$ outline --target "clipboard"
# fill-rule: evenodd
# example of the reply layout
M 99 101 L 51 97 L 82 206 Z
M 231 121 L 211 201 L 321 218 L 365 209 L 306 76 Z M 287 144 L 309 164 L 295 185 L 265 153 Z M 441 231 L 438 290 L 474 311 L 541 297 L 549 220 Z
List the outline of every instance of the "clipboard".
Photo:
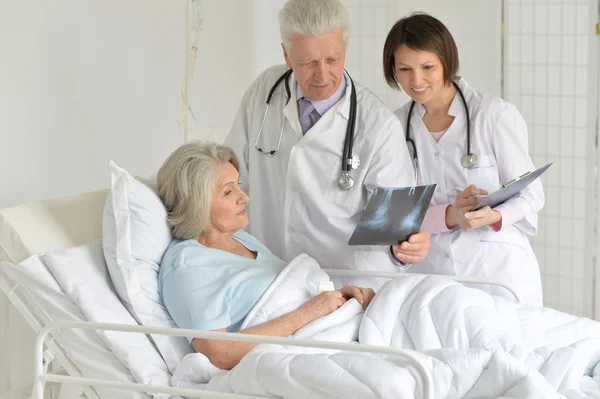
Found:
M 410 236 L 419 232 L 434 193 L 436 184 L 398 188 L 376 188 L 363 212 L 357 226 L 349 240 L 348 245 L 396 245 L 407 240 Z
M 492 208 L 505 202 L 520 192 L 544 173 L 553 163 L 550 163 L 534 171 L 526 173 L 518 177 L 503 185 L 502 188 L 482 198 L 473 209 L 472 211 L 478 210 L 486 206 L 490 206 Z

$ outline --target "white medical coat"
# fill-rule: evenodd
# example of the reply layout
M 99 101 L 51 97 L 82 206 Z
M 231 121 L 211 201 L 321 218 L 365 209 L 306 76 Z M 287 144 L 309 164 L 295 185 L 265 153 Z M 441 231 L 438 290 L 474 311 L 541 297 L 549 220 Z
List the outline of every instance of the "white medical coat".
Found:
M 505 183 L 535 168 L 528 154 L 528 139 L 526 123 L 513 105 L 489 94 L 485 94 L 469 86 L 461 77 L 457 82 L 465 97 L 471 118 L 471 152 L 478 156 L 478 164 L 472 169 L 462 168 L 461 159 L 466 154 L 466 119 L 464 106 L 457 92 L 447 114 L 456 118 L 437 144 L 422 121 L 426 109 L 420 104 L 415 104 L 410 123 L 410 135 L 415 140 L 419 162 L 418 179 L 420 184 L 437 183 L 431 205 L 452 204 L 456 197 L 455 189 L 461 191 L 472 184 L 491 192 L 498 190 Z M 526 235 L 537 234 L 537 213 L 542 209 L 545 200 L 542 184 L 539 178 L 519 194 L 500 206 L 518 217 L 516 221 L 504 221 L 501 231 L 495 232 L 486 226 L 473 231 L 456 230 L 432 235 L 431 248 L 424 262 L 411 267 L 410 272 L 417 272 L 476 277 L 498 280 L 513 285 L 528 304 L 542 305 L 542 292 L 539 265 Z M 405 129 L 410 102 L 395 112 Z M 512 297 L 506 290 L 499 288 L 486 288 L 493 293 Z
M 374 189 L 379 186 L 409 186 L 414 184 L 414 172 L 400 123 L 390 110 L 370 91 L 355 82 L 357 97 L 357 112 L 353 154 L 358 155 L 361 161 L 360 167 L 351 173 L 356 183 L 348 192 L 338 188 L 344 139 L 349 118 L 351 86 L 348 78 L 344 97 L 323 115 L 303 137 L 299 123 L 294 74 L 290 80 L 291 99 L 286 106 L 285 84 L 280 84 L 272 101 L 258 146 L 267 152 L 276 148 L 281 126 L 284 130 L 280 148 L 273 158 L 257 152 L 254 145 L 264 113 L 267 95 L 273 84 L 286 70 L 287 66 L 275 66 L 264 71 L 246 91 L 226 142 L 240 157 L 242 187 L 249 195 L 248 211 L 250 220 L 248 231 L 262 242 L 276 255 L 287 261 L 302 253 L 312 256 L 324 267 L 361 270 L 399 271 L 389 256 L 389 246 L 348 246 L 348 242 Z M 336 279 L 336 285 L 350 282 L 376 288 L 386 280 L 377 279 Z

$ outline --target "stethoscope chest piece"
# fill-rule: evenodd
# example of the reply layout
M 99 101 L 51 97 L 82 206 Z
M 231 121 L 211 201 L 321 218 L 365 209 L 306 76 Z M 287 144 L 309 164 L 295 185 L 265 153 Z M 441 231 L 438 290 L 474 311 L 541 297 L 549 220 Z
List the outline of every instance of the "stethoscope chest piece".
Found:
M 346 191 L 351 189 L 352 188 L 354 184 L 354 180 L 351 176 L 349 171 L 343 171 L 339 179 L 338 184 L 341 189 Z
M 475 154 L 471 153 L 472 154 L 467 154 L 462 157 L 461 160 L 461 165 L 465 168 L 469 169 L 474 167 L 477 165 L 478 161 L 477 157 Z

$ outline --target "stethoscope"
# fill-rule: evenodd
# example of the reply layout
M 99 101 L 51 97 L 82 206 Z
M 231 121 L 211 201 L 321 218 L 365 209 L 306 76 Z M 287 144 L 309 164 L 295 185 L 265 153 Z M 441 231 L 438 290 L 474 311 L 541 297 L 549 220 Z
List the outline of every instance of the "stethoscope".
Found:
M 465 168 L 470 169 L 477 165 L 478 161 L 476 155 L 471 152 L 470 118 L 469 113 L 468 106 L 463 93 L 456 82 L 452 82 L 460 96 L 465 110 L 467 126 L 467 152 L 461 159 L 461 165 Z M 416 182 L 418 170 L 418 159 L 415 141 L 410 136 L 410 123 L 415 101 L 412 101 L 407 117 L 406 130 L 406 142 L 412 146 L 413 154 L 413 161 L 415 169 L 415 182 Z
M 350 190 L 354 184 L 354 180 L 351 175 L 351 171 L 357 169 L 360 165 L 360 158 L 352 153 L 356 120 L 357 103 L 355 86 L 352 79 L 346 71 L 351 83 L 350 110 L 348 123 L 344 143 L 341 169 L 341 173 L 338 182 L 339 187 L 343 190 Z M 257 146 L 267 117 L 271 99 L 275 91 L 281 82 L 285 80 L 285 87 L 287 98 L 285 105 L 287 106 L 291 98 L 291 92 L 289 86 L 289 79 L 293 71 L 289 69 L 282 75 L 277 80 L 269 91 L 266 101 L 266 106 L 262 121 L 254 145 L 256 150 L 260 153 L 269 157 L 273 157 L 279 151 L 284 127 L 284 122 L 282 125 L 280 131 L 276 149 L 269 151 L 265 151 Z

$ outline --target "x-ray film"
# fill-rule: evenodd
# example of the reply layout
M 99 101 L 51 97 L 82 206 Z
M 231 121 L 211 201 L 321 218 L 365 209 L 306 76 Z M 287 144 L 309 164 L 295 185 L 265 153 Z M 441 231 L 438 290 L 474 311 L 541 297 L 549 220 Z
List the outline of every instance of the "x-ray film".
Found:
M 349 241 L 348 245 L 394 245 L 407 240 L 412 235 L 419 232 L 433 195 L 436 185 L 432 185 L 398 188 L 377 188 L 366 207 L 356 228 Z

